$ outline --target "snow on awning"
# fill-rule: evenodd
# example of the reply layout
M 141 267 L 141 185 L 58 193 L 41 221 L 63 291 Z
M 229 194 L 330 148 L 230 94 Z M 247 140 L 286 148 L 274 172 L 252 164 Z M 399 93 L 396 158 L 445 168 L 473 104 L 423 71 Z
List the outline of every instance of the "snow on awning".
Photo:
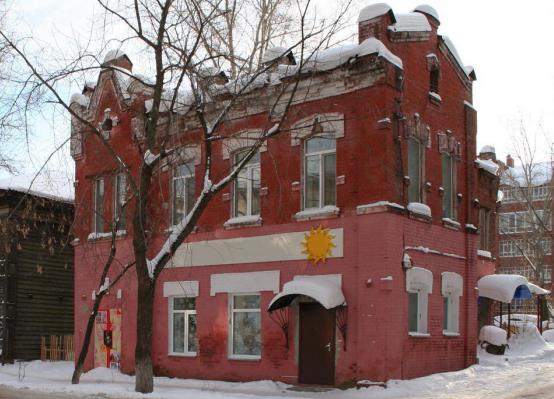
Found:
M 551 293 L 551 291 L 543 288 L 532 283 L 528 283 L 528 287 L 532 294 L 539 295 L 547 295 Z
M 268 307 L 268 311 L 272 311 L 289 305 L 298 295 L 305 295 L 315 300 L 327 309 L 335 308 L 346 304 L 345 298 L 340 286 L 337 282 L 331 280 L 321 276 L 312 276 L 301 278 L 290 281 L 284 284 L 282 292 L 276 295 L 270 303 Z
M 518 275 L 502 274 L 486 275 L 480 279 L 477 284 L 478 286 L 479 296 L 485 297 L 506 303 L 510 303 L 514 299 L 527 299 L 531 297 L 531 292 L 528 287 L 529 283 L 525 277 Z

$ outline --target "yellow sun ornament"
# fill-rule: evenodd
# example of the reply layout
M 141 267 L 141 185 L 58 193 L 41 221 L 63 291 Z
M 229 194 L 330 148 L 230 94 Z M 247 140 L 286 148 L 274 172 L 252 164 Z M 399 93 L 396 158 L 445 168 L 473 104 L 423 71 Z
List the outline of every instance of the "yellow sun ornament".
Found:
M 332 250 L 335 246 L 332 241 L 335 237 L 331 234 L 329 229 L 324 229 L 321 225 L 316 228 L 311 228 L 310 232 L 304 234 L 304 240 L 302 243 L 304 249 L 302 253 L 307 255 L 308 260 L 313 261 L 315 265 L 320 261 L 325 262 L 327 258 L 332 255 Z

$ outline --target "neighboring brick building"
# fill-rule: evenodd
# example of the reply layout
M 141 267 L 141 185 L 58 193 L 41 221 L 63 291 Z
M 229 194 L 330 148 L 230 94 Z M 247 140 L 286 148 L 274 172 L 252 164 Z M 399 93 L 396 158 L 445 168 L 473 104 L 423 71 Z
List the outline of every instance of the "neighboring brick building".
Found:
M 554 191 L 552 184 L 553 166 L 551 162 L 541 162 L 532 164 L 515 166 L 512 158 L 508 155 L 506 163 L 498 162 L 501 166 L 501 183 L 502 199 L 499 211 L 499 219 L 497 233 L 498 252 L 497 273 L 504 274 L 518 274 L 524 276 L 530 281 L 552 291 L 552 267 L 554 260 L 552 253 L 552 230 L 554 203 L 552 195 Z M 535 298 L 531 300 L 515 300 L 514 305 L 514 311 L 535 313 L 536 309 Z M 496 158 L 490 147 L 488 153 L 482 151 L 481 158 Z
M 293 105 L 285 131 L 267 143 L 233 186 L 214 198 L 189 238 L 160 277 L 155 300 L 153 359 L 156 374 L 181 377 L 238 380 L 272 379 L 295 383 L 335 384 L 362 379 L 410 378 L 441 371 L 456 370 L 474 363 L 477 340 L 477 278 L 494 270 L 491 255 L 478 256 L 480 230 L 493 232 L 498 179 L 483 163 L 476 163 L 476 112 L 472 105 L 473 70 L 463 65 L 450 40 L 437 34 L 439 20 L 435 10 L 425 5 L 408 14 L 396 14 L 387 6 L 379 4 L 362 9 L 359 20 L 359 44 L 321 53 L 319 60 L 327 64 L 303 77 L 304 101 Z M 123 183 L 115 166 L 96 139 L 74 122 L 72 151 L 76 162 L 77 225 L 75 310 L 76 344 L 80 345 L 101 263 L 111 244 L 104 235 L 120 204 Z M 148 108 L 148 88 L 108 67 L 101 72 L 97 82 L 72 98 L 72 106 L 95 124 L 117 119 L 107 139 L 126 163 L 137 170 L 144 157 L 136 148 Z M 99 338 L 85 366 L 106 365 L 112 351 L 124 372 L 132 373 L 134 365 L 136 297 L 134 275 L 128 274 L 105 300 L 97 332 L 114 328 L 112 348 L 109 352 Z M 151 211 L 161 223 L 152 227 L 152 239 L 161 245 L 173 223 L 181 219 L 200 188 L 202 145 L 188 147 L 184 166 L 160 172 Z M 222 177 L 266 121 L 265 96 L 275 95 L 273 86 L 264 84 L 244 98 L 243 107 L 225 127 L 226 134 L 243 133 L 240 139 L 230 138 L 217 143 L 213 174 Z M 120 224 L 117 257 L 123 263 L 132 257 L 130 218 Z M 182 116 L 173 134 L 178 138 L 195 136 L 191 114 Z M 314 237 L 323 242 L 325 262 L 313 262 L 303 251 L 303 241 L 312 257 L 319 257 L 310 246 Z M 105 63 L 132 70 L 126 55 L 110 53 Z M 489 251 L 494 247 L 493 234 L 482 239 Z M 330 229 L 328 236 L 317 227 Z

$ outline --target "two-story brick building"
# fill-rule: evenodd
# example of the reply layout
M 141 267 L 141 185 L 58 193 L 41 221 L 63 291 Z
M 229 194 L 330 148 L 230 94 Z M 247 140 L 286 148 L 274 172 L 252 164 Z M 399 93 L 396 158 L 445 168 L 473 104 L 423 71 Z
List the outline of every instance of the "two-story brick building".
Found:
M 398 14 L 382 3 L 363 8 L 359 17 L 359 43 L 322 51 L 299 86 L 301 101 L 294 104 L 281 133 L 262 147 L 231 187 L 213 199 L 192 234 L 160 276 L 155 302 L 153 350 L 154 371 L 159 375 L 232 380 L 276 379 L 291 383 L 335 384 L 362 379 L 410 378 L 441 371 L 460 369 L 474 362 L 477 339 L 477 278 L 492 268 L 490 256 L 478 256 L 480 230 L 494 231 L 494 218 L 481 216 L 495 209 L 498 178 L 482 163 L 476 163 L 476 112 L 472 104 L 473 69 L 463 65 L 450 39 L 438 34 L 439 16 L 430 6 L 422 6 L 407 14 Z M 111 243 L 104 239 L 111 220 L 120 212 L 125 184 L 116 166 L 95 139 L 74 122 L 72 151 L 76 162 L 77 243 L 75 247 L 75 307 L 76 345 L 80 344 L 99 274 L 98 266 L 105 257 Z M 138 150 L 148 104 L 149 89 L 131 77 L 132 65 L 126 54 L 111 52 L 96 84 L 88 84 L 81 95 L 73 96 L 71 106 L 95 124 L 106 122 L 106 109 L 110 110 L 109 143 L 127 164 L 138 169 L 145 156 Z M 117 360 L 124 372 L 133 372 L 136 335 L 136 282 L 130 273 L 105 298 L 89 368 Z M 180 167 L 159 169 L 151 210 L 160 224 L 151 227 L 152 240 L 162 245 L 173 225 L 181 220 L 202 188 L 202 142 L 186 147 Z M 243 107 L 223 128 L 230 138 L 214 143 L 214 174 L 221 177 L 240 157 L 267 120 L 267 98 L 275 94 L 275 83 L 268 80 L 244 97 Z M 122 264 L 132 258 L 130 219 L 124 219 L 118 228 L 117 258 Z M 195 137 L 194 115 L 185 112 L 174 127 L 175 144 L 183 137 Z M 108 346 L 102 339 L 104 330 L 111 330 Z

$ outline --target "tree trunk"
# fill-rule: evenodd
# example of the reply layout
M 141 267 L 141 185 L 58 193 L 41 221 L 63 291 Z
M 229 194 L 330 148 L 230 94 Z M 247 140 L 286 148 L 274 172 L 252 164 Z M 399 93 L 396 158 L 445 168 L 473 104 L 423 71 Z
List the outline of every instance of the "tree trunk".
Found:
M 103 295 L 103 293 L 97 294 L 97 296 L 93 305 L 93 309 L 89 317 L 85 333 L 84 340 L 82 344 L 80 352 L 75 367 L 71 380 L 72 384 L 79 384 L 81 376 L 83 372 L 83 366 L 87 355 L 94 326 L 94 324 Z
M 153 371 L 151 355 L 151 350 L 153 322 L 153 307 L 155 282 L 146 275 L 138 275 L 137 306 L 137 340 L 135 352 L 135 391 L 143 393 L 151 393 L 153 390 Z

